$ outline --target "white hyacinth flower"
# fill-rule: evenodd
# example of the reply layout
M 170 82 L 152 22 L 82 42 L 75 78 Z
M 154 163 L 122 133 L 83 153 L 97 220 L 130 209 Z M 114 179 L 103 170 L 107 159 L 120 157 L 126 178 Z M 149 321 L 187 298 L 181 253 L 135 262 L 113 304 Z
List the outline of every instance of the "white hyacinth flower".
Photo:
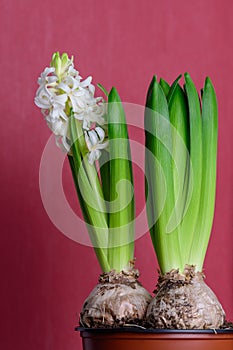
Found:
M 70 60 L 67 54 L 62 54 L 60 57 L 59 53 L 54 53 L 50 67 L 45 68 L 38 79 L 39 88 L 36 93 L 35 104 L 40 108 L 42 113 L 44 116 L 48 126 L 56 136 L 56 141 L 57 145 L 68 152 L 70 147 L 69 130 L 69 119 L 71 111 L 76 119 L 80 121 L 84 130 L 88 130 L 94 126 L 97 126 L 97 133 L 98 131 L 98 125 L 103 125 L 105 122 L 104 116 L 105 112 L 105 105 L 102 97 L 94 97 L 95 89 L 94 85 L 90 83 L 93 81 L 91 76 L 83 80 L 78 71 L 74 68 L 73 57 Z M 101 143 L 96 149 L 96 153 L 92 153 L 91 160 L 95 156 L 97 159 L 97 150 L 102 148 Z M 102 133 L 99 129 L 100 135 L 102 135 Z
M 58 80 L 57 76 L 53 75 L 50 74 L 55 72 L 55 68 L 53 67 L 46 67 L 43 72 L 42 72 L 40 77 L 38 79 L 38 83 L 40 86 L 49 85 L 55 85 L 57 80 Z
M 89 131 L 85 131 L 85 139 L 89 152 L 88 156 L 88 160 L 90 164 L 94 164 L 95 161 L 99 159 L 101 154 L 101 150 L 106 149 L 108 146 L 108 141 L 103 142 L 105 138 L 105 134 L 104 130 L 100 127 L 96 127 L 95 129 Z

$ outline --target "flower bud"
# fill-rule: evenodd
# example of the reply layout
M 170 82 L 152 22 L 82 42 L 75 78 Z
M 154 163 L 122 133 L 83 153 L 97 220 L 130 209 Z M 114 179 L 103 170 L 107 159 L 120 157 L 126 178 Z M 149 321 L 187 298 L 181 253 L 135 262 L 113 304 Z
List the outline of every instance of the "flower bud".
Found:
M 59 52 L 55 52 L 52 57 L 52 60 L 50 66 L 55 68 L 55 72 L 57 76 L 60 82 L 66 73 L 67 75 L 68 69 L 72 64 L 73 66 L 73 55 L 70 60 L 67 53 L 63 53 L 60 57 L 60 53 Z

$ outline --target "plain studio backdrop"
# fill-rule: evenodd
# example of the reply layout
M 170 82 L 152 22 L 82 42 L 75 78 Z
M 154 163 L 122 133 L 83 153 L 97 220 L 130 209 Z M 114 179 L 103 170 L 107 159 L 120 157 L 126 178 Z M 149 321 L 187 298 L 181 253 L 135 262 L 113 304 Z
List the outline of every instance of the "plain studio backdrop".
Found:
M 81 349 L 80 337 L 74 330 L 83 301 L 97 282 L 100 271 L 93 249 L 71 240 L 59 231 L 50 220 L 42 204 L 39 187 L 39 167 L 42 154 L 50 133 L 39 110 L 34 104 L 38 76 L 49 63 L 54 51 L 67 52 L 75 57 L 75 64 L 82 77 L 93 76 L 95 84 L 101 82 L 108 90 L 114 85 L 118 89 L 123 101 L 143 105 L 150 80 L 154 74 L 171 82 L 181 73 L 188 71 L 199 89 L 203 86 L 205 76 L 210 76 L 216 89 L 219 106 L 219 132 L 217 197 L 213 231 L 205 263 L 207 282 L 213 289 L 224 306 L 229 319 L 233 319 L 233 256 L 232 252 L 233 242 L 232 222 L 233 216 L 233 164 L 232 160 L 233 138 L 233 83 L 233 23 L 232 19 L 233 3 L 229 0 L 197 0 L 193 2 L 185 0 L 162 1 L 152 0 L 84 0 L 40 0 L 2 0 L 0 15 L 1 39 L 0 43 L 1 127 L 1 198 L 1 306 L 0 349 L 5 350 L 70 350 Z M 141 268 L 141 282 L 152 292 L 156 284 L 157 265 L 148 232 L 136 241 L 136 266 Z M 68 199 L 74 210 L 79 211 L 69 168 L 65 161 L 63 172 L 63 184 Z M 137 213 L 144 209 L 143 172 L 135 165 Z M 141 129 L 130 131 L 132 137 L 143 145 L 144 137 Z M 86 231 L 77 227 L 78 234 L 86 235 Z

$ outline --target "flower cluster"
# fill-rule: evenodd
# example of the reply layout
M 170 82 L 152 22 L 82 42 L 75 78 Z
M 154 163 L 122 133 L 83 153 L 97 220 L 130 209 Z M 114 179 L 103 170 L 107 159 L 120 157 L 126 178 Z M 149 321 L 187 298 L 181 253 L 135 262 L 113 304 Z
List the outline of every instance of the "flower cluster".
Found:
M 78 71 L 74 68 L 73 57 L 70 59 L 67 54 L 63 54 L 55 53 L 52 58 L 51 67 L 45 68 L 38 80 L 39 87 L 36 93 L 35 104 L 40 108 L 44 116 L 48 126 L 56 136 L 56 141 L 57 145 L 66 151 L 70 151 L 69 120 L 71 113 L 81 123 L 85 137 L 89 161 L 92 165 L 100 156 L 100 150 L 108 147 L 108 141 L 105 140 L 105 133 L 102 127 L 105 122 L 104 116 L 105 110 L 105 104 L 102 97 L 94 97 L 95 91 L 95 87 L 91 83 L 92 79 L 91 75 L 83 81 Z

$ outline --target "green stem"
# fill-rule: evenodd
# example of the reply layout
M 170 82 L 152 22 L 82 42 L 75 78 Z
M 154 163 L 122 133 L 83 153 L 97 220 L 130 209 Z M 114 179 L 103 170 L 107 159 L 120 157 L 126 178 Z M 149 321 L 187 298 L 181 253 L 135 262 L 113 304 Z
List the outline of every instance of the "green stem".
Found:
M 72 173 L 75 186 L 83 216 L 88 229 L 89 235 L 91 240 L 98 260 L 101 268 L 103 272 L 107 272 L 110 271 L 110 267 L 107 258 L 106 249 L 100 248 L 97 247 L 101 244 L 99 244 L 98 239 L 98 234 L 102 234 L 103 233 L 98 233 L 98 227 L 95 227 L 92 218 L 92 209 L 85 205 L 85 202 L 81 194 L 78 181 L 78 178 L 73 157 L 73 156 L 68 155 L 70 166 Z
M 74 117 L 71 114 L 70 121 L 70 133 L 72 145 L 71 144 L 72 155 L 72 159 L 69 157 L 72 172 L 77 192 L 83 213 L 84 217 L 87 221 L 86 221 L 89 234 L 97 255 L 97 257 L 103 271 L 108 271 L 110 270 L 107 257 L 108 227 L 106 217 L 106 211 L 104 212 L 102 204 L 104 202 L 103 198 L 99 199 L 101 195 L 101 187 L 97 184 L 98 176 L 95 167 L 91 169 L 86 157 L 83 158 L 83 141 L 80 134 L 80 128 Z

